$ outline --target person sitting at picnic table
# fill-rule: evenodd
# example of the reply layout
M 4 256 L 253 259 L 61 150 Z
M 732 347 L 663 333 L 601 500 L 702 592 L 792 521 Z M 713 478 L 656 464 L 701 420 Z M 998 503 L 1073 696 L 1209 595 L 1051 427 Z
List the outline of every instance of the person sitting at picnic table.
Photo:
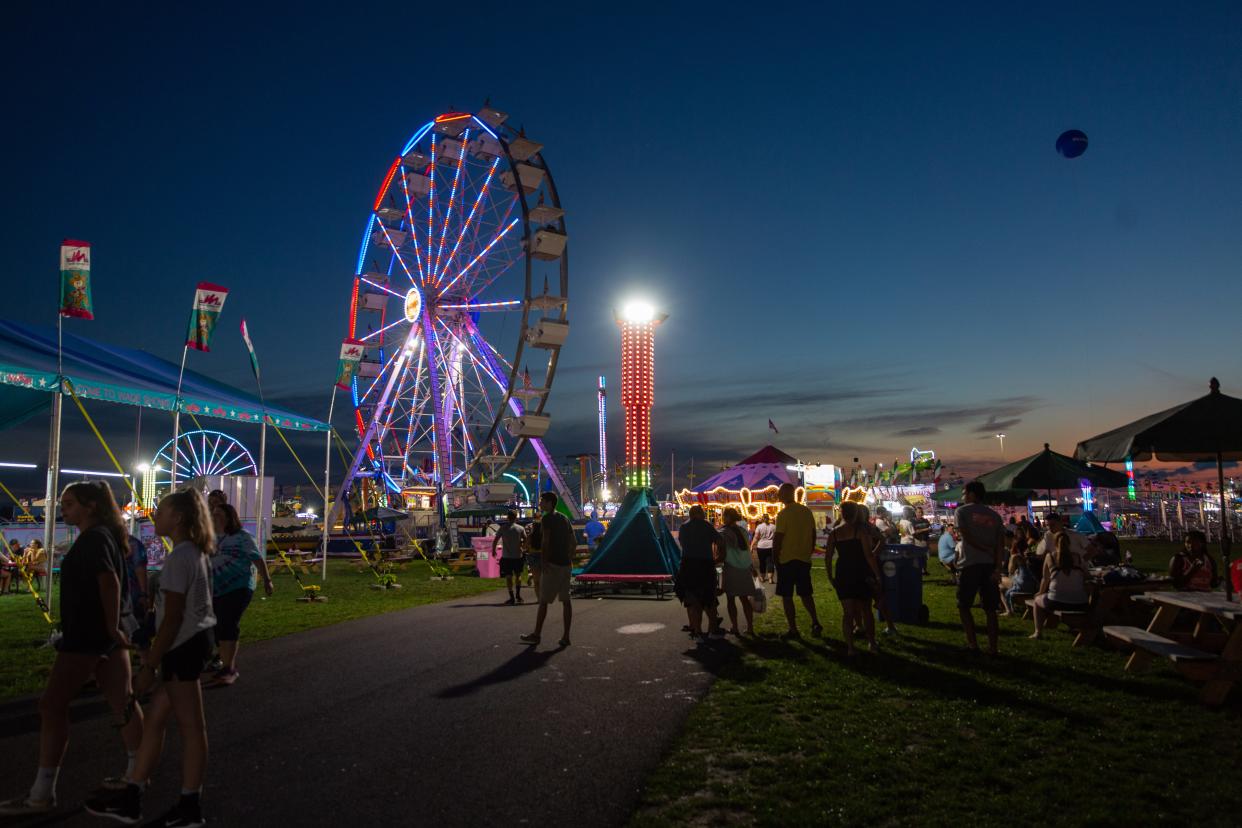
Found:
M 955 526 L 950 522 L 945 525 L 944 530 L 938 539 L 938 560 L 951 574 L 956 575 L 956 562 L 958 550 L 959 536 Z
M 1039 585 L 1039 580 L 1031 563 L 1029 553 L 1029 545 L 1024 544 L 1022 548 L 1011 552 L 1008 568 L 1007 584 L 1003 584 L 1005 588 L 1002 594 L 1004 606 L 1004 615 L 1012 615 L 1015 611 L 1013 600 L 1016 595 L 1033 595 Z M 1019 528 L 1018 532 L 1019 536 L 1026 536 L 1026 530 Z M 1019 546 L 1016 541 L 1014 547 Z
M 1186 533 L 1184 540 L 1184 549 L 1175 554 L 1170 561 L 1168 573 L 1173 583 L 1180 591 L 1212 591 L 1220 582 L 1215 559 L 1208 553 L 1205 533 L 1199 530 L 1191 530 Z
M 12 540 L 7 552 L 0 547 L 0 595 L 7 593 L 10 587 L 14 574 L 18 569 L 22 554 L 22 550 L 19 541 Z
M 1122 563 L 1122 552 L 1119 539 L 1113 532 L 1105 531 L 1094 534 L 1091 538 L 1091 544 L 1095 552 L 1092 563 L 1097 566 L 1114 566 Z
M 1045 571 L 1051 567 L 1050 561 L 1055 559 L 1057 536 L 1062 533 L 1066 534 L 1072 550 L 1080 566 L 1085 568 L 1094 556 L 1095 552 L 1090 543 L 1088 537 L 1080 533 L 1070 531 L 1067 519 L 1063 515 L 1053 512 L 1048 515 L 1045 522 L 1047 530 L 1035 549 L 1035 554 L 1040 560 Z
M 1086 571 L 1081 561 L 1075 553 L 1070 533 L 1063 531 L 1057 534 L 1055 542 L 1055 552 L 1049 557 L 1050 565 L 1046 568 L 1038 591 L 1034 599 L 1034 613 L 1035 631 L 1029 638 L 1040 639 L 1049 614 L 1057 611 L 1082 612 L 1088 610 L 1089 600 L 1086 584 Z

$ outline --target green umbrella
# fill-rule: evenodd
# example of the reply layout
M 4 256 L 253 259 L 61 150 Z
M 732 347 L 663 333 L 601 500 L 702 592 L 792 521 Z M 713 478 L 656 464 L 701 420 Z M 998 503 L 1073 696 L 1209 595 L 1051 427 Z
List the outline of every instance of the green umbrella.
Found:
M 1053 452 L 1045 442 L 1043 451 L 1019 460 L 980 476 L 978 480 L 984 484 L 988 491 L 1018 490 L 1022 489 L 1049 491 L 1059 489 L 1076 489 L 1080 487 L 1080 481 L 1086 479 L 1093 487 L 1112 488 L 1125 488 L 1128 484 L 1128 476 L 1123 472 L 1090 465 L 1074 458 Z
M 985 494 L 984 503 L 991 505 L 1025 505 L 1035 491 L 1028 489 L 993 490 L 988 487 Z M 963 486 L 957 486 L 946 490 L 933 493 L 930 498 L 937 503 L 962 503 L 964 498 Z

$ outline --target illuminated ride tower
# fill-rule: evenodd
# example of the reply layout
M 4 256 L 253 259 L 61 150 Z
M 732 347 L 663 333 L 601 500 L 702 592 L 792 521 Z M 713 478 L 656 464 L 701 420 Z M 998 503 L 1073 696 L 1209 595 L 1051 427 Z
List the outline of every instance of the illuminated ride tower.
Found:
M 599 453 L 600 487 L 600 502 L 606 502 L 609 495 L 608 485 L 609 471 L 607 453 L 607 439 L 606 430 L 607 426 L 605 376 L 598 376 L 598 395 L 597 399 L 598 409 Z
M 653 403 L 654 369 L 654 327 L 667 319 L 667 314 L 657 314 L 650 304 L 643 302 L 631 302 L 616 319 L 622 330 L 622 368 L 621 401 L 625 414 L 625 486 L 629 489 L 649 489 L 651 485 L 651 444 L 650 413 Z

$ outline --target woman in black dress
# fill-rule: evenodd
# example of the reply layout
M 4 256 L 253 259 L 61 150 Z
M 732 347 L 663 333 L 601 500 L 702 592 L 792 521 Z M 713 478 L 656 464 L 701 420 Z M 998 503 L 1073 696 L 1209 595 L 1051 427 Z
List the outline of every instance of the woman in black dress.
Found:
M 842 628 L 848 657 L 856 655 L 854 632 L 856 625 L 862 625 L 872 652 L 877 649 L 874 618 L 871 611 L 871 602 L 878 590 L 879 570 L 875 553 L 877 540 L 868 528 L 856 522 L 857 506 L 849 501 L 841 505 L 840 522 L 830 531 L 825 545 L 828 576 L 843 606 Z M 838 558 L 835 573 L 832 566 L 834 556 Z

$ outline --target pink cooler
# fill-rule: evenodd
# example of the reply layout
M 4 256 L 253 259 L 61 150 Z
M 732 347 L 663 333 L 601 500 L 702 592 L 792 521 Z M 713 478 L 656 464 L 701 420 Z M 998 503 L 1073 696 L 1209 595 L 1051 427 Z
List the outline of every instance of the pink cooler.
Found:
M 493 536 L 473 537 L 471 541 L 476 558 L 476 567 L 480 577 L 487 578 L 500 578 L 500 564 L 498 558 L 493 557 L 492 552 Z

